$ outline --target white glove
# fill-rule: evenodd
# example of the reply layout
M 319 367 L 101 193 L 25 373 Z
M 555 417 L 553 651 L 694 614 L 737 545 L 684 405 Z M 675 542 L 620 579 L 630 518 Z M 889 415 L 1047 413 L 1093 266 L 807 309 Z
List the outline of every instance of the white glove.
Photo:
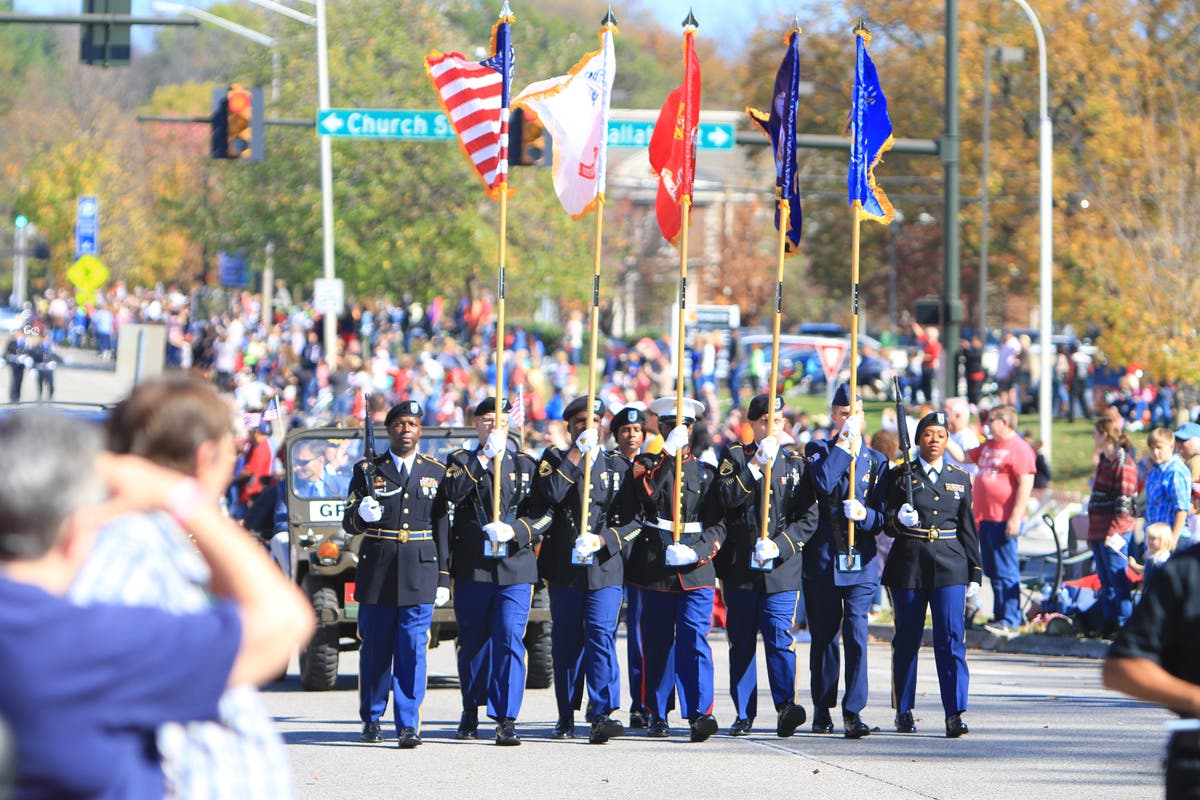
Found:
M 899 510 L 897 516 L 897 520 L 903 525 L 907 527 L 915 527 L 919 521 L 919 516 L 915 509 L 908 503 L 904 503 Z
M 663 450 L 668 456 L 673 457 L 689 443 L 690 433 L 686 425 L 677 425 L 667 436 L 663 446 Z
M 681 543 L 674 543 L 667 547 L 665 555 L 665 563 L 669 566 L 682 566 L 698 562 L 698 554 L 690 547 Z
M 383 513 L 382 508 L 378 501 L 373 497 L 368 496 L 363 499 L 358 508 L 358 514 L 363 521 L 370 523 L 377 522 L 381 520 Z
M 843 512 L 845 517 L 849 520 L 857 522 L 866 519 L 866 509 L 864 505 L 856 499 L 848 499 L 843 501 Z
M 443 607 L 450 599 L 450 590 L 446 587 L 437 587 L 435 594 L 434 606 L 439 607 Z
M 845 421 L 841 430 L 841 437 L 848 440 L 850 439 L 861 438 L 863 423 L 862 417 L 858 414 L 851 414 Z
M 780 553 L 779 547 L 774 542 L 769 539 L 759 539 L 754 548 L 755 558 L 760 562 L 766 562 L 778 557 Z
M 29 356 L 25 356 L 21 358 L 22 364 L 27 368 L 32 368 L 34 364 L 33 358 Z
M 754 459 L 759 465 L 764 466 L 773 461 L 778 453 L 779 447 L 777 438 L 773 436 L 768 436 L 758 443 L 758 448 L 755 454 Z
M 598 446 L 598 434 L 596 429 L 589 427 L 580 434 L 575 441 L 575 447 L 583 454 L 585 455 Z
M 512 528 L 508 523 L 502 522 L 490 522 L 483 526 L 484 532 L 493 543 L 504 543 L 513 539 L 515 534 Z
M 976 596 L 981 588 L 979 583 L 972 581 L 967 586 L 965 590 L 965 598 L 969 599 Z
M 583 533 L 575 540 L 574 547 L 581 555 L 585 555 L 597 552 L 603 547 L 603 540 L 599 535 L 592 533 Z
M 486 441 L 481 442 L 483 455 L 489 459 L 495 458 L 497 454 L 503 453 L 506 447 L 506 438 L 504 434 L 499 431 L 492 431 L 488 436 Z

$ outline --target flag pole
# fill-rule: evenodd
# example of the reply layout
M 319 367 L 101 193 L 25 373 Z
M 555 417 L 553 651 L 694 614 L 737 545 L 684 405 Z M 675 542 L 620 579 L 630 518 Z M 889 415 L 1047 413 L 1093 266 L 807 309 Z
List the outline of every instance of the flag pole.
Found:
M 859 306 L 860 237 L 861 219 L 861 203 L 856 200 L 852 207 L 851 297 L 852 310 L 850 332 L 850 366 L 849 389 L 850 415 L 858 412 L 856 367 L 858 346 Z M 855 499 L 856 473 L 856 455 L 852 450 L 848 474 L 849 482 L 847 499 Z M 853 547 L 855 522 L 847 519 L 847 552 Z
M 587 406 L 588 417 L 587 428 L 592 428 L 595 416 L 594 409 L 596 398 L 596 376 L 599 329 L 599 297 L 604 201 L 602 194 L 597 198 L 593 272 L 592 279 L 592 305 L 590 313 L 590 349 Z M 578 530 L 585 534 L 590 532 L 590 499 L 592 458 L 585 454 L 584 459 L 583 486 L 581 505 L 581 522 Z
M 784 268 L 788 227 L 787 221 L 790 217 L 790 201 L 785 197 L 781 197 L 779 204 L 778 247 L 777 258 L 775 311 L 773 318 L 772 354 L 767 409 L 768 417 L 767 436 L 775 436 L 777 389 L 779 366 Z M 763 490 L 761 504 L 761 516 L 760 539 L 766 541 L 769 537 L 769 508 L 771 496 L 772 461 L 768 461 L 763 468 Z
M 678 327 L 678 340 L 675 344 L 677 361 L 676 392 L 676 426 L 683 424 L 684 414 L 683 404 L 684 386 L 684 343 L 686 339 L 686 293 L 688 246 L 688 235 L 690 219 L 691 195 L 683 195 L 680 201 L 681 213 Z M 674 498 L 674 510 L 672 530 L 673 543 L 679 543 L 682 532 L 682 492 L 684 455 L 682 447 L 675 453 Z
M 496 367 L 495 384 L 495 430 L 500 430 L 506 422 L 506 416 L 504 412 L 504 380 L 503 363 L 505 328 L 505 272 L 508 183 L 506 176 L 499 185 L 499 249 L 497 291 L 497 316 L 495 362 Z M 500 514 L 502 479 L 502 461 L 507 445 L 493 457 L 493 522 L 500 522 Z

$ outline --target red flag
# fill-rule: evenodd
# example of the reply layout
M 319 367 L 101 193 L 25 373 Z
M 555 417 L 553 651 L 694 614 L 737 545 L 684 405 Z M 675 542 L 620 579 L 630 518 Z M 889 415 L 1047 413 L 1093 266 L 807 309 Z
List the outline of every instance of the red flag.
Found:
M 681 227 L 681 200 L 692 195 L 695 170 L 696 139 L 700 106 L 701 86 L 700 65 L 694 49 L 694 27 L 685 29 L 683 46 L 684 64 L 684 79 L 682 84 L 668 95 L 655 126 L 649 146 L 649 158 L 652 169 L 660 180 L 656 201 L 656 211 L 660 230 L 666 239 L 673 244 L 677 243 Z

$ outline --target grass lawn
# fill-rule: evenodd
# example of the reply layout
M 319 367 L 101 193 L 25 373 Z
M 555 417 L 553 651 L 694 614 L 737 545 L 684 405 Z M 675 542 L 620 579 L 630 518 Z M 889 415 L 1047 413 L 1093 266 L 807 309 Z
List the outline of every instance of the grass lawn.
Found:
M 1073 422 L 1054 420 L 1051 427 L 1053 455 L 1051 469 L 1053 477 L 1051 485 L 1055 490 L 1087 493 L 1089 482 L 1093 474 L 1094 447 L 1092 438 L 1093 422 L 1083 419 L 1078 419 Z M 788 407 L 807 411 L 811 418 L 818 414 L 829 414 L 824 394 L 804 395 L 794 393 L 784 396 Z M 892 406 L 892 402 L 864 401 L 868 433 L 879 429 L 881 410 Z M 1037 414 L 1022 414 L 1019 420 L 1019 428 L 1036 437 L 1038 426 Z M 909 407 L 910 415 L 916 409 Z

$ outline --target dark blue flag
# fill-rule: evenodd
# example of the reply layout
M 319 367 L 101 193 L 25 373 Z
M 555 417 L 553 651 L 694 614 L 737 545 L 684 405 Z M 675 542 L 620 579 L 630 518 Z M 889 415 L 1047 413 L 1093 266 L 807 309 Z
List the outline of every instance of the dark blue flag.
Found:
M 850 116 L 848 125 L 851 135 L 851 151 L 848 176 L 849 204 L 860 203 L 862 216 L 885 224 L 890 223 L 893 215 L 893 208 L 882 188 L 876 184 L 874 170 L 883 153 L 893 145 L 892 126 L 887 110 L 886 98 L 880 86 L 876 70 L 867 50 L 870 36 L 866 29 L 860 27 L 856 32 L 857 57 Z
M 745 109 L 751 119 L 762 127 L 771 139 L 776 167 L 777 203 L 775 217 L 776 228 L 781 229 L 781 209 L 778 201 L 788 201 L 787 239 L 786 252 L 795 252 L 801 240 L 802 213 L 799 189 L 796 138 L 796 124 L 800 80 L 798 43 L 800 31 L 794 28 L 788 35 L 787 49 L 775 80 L 770 114 L 751 108 Z

